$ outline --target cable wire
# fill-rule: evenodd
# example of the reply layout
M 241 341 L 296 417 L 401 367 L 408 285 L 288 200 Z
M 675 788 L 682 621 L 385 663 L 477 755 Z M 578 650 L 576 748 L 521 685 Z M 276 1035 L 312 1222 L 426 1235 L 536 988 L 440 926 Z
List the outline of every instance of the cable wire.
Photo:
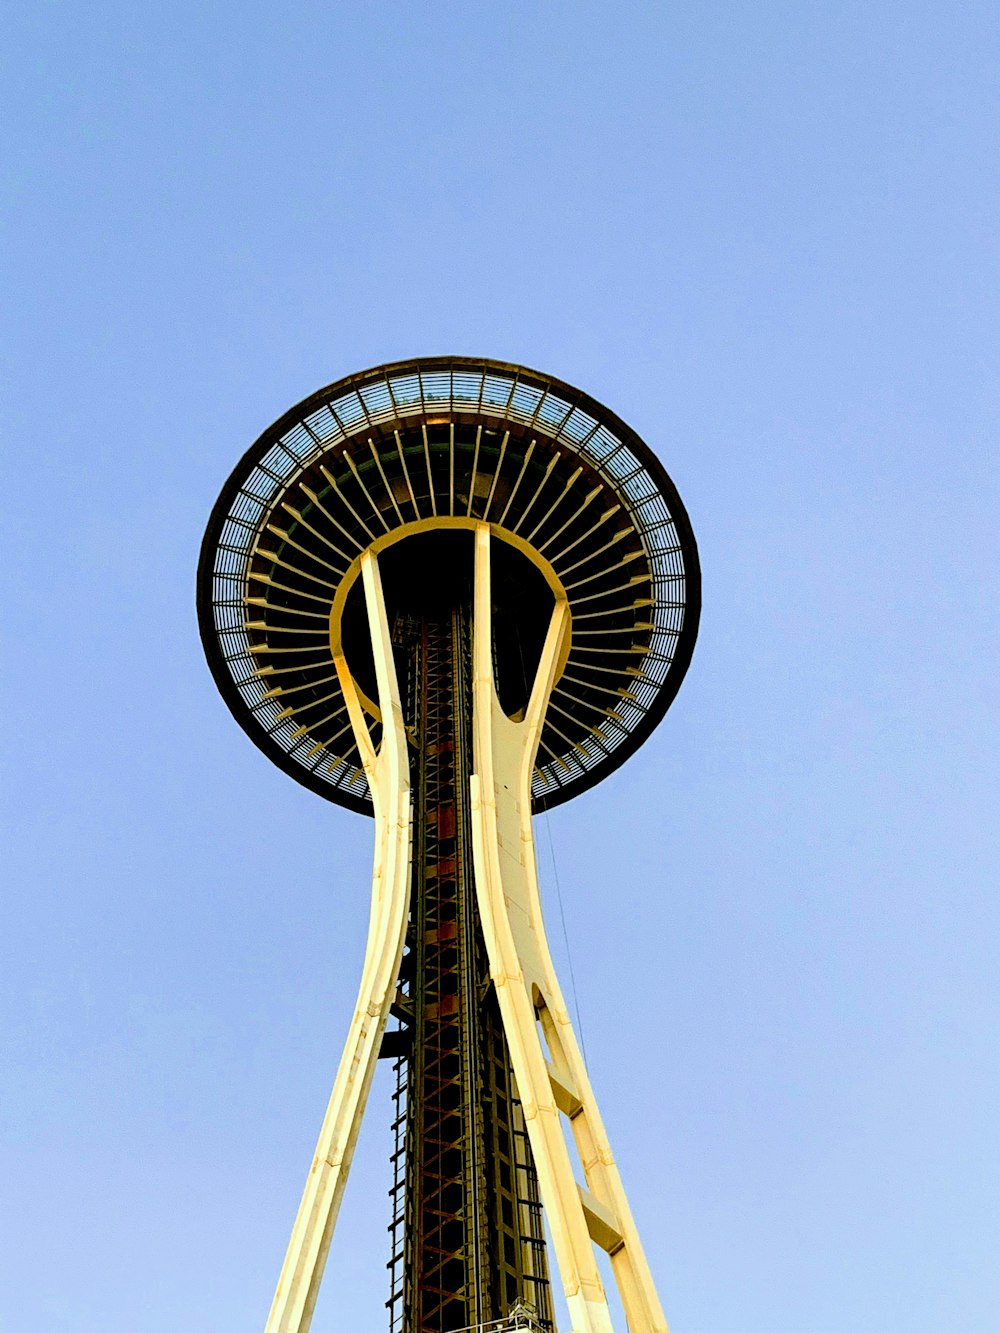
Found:
M 556 894 L 567 961 L 573 1002 L 584 1065 L 589 1068 L 583 1027 L 577 992 L 572 955 L 570 948 L 566 919 L 557 864 L 548 811 L 544 811 L 543 815 L 554 879 Z

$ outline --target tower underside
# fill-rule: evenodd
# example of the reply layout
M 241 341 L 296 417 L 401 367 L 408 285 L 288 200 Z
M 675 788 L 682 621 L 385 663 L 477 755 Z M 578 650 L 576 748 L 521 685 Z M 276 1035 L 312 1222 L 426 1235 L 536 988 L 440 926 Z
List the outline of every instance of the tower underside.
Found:
M 700 602 L 697 550 L 680 498 L 656 457 L 621 419 L 573 387 L 521 367 L 468 358 L 428 358 L 376 368 L 322 389 L 267 430 L 235 469 L 212 512 L 199 567 L 199 616 L 209 663 L 234 716 L 270 759 L 314 792 L 374 819 L 370 925 L 357 1002 L 266 1326 L 266 1333 L 307 1333 L 378 1057 L 392 1061 L 396 1072 L 389 1302 L 391 1333 L 467 1333 L 505 1321 L 554 1328 L 549 1273 L 560 1282 L 571 1333 L 613 1333 L 598 1255 L 606 1255 L 631 1333 L 666 1333 L 666 1323 L 546 942 L 531 813 L 565 801 L 611 773 L 645 738 L 669 707 L 692 656 Z

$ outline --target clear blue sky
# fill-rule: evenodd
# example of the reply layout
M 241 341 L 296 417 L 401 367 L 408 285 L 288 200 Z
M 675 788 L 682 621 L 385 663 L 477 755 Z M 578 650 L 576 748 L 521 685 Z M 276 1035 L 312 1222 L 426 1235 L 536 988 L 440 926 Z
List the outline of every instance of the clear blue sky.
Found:
M 89 4 L 34 0 L 7 18 L 5 295 L 4 739 L 8 753 L 3 923 L 0 1328 L 5 1333 L 242 1333 L 262 1326 L 354 998 L 364 932 L 371 825 L 316 798 L 269 765 L 232 722 L 204 667 L 193 608 L 195 558 L 209 509 L 238 455 L 283 410 L 330 379 L 397 356 L 456 352 L 520 361 L 579 384 L 631 422 L 659 453 L 685 497 L 702 549 L 706 610 L 692 669 L 666 722 L 625 769 L 539 827 L 543 878 L 562 972 L 569 981 L 548 841 L 554 848 L 589 1062 L 674 1333 L 990 1333 L 998 1327 L 1000 1230 L 996 840 L 997 272 L 1000 21 L 995 4 L 908 0 L 655 4 Z M 378 1085 L 314 1331 L 384 1329 L 386 1087 Z

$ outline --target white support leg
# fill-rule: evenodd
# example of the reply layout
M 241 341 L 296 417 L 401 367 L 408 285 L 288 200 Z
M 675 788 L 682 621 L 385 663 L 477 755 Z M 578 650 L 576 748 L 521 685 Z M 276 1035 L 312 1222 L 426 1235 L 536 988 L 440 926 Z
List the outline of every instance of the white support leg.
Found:
M 369 934 L 357 1003 L 313 1161 L 264 1333 L 308 1333 L 339 1207 L 397 981 L 409 911 L 411 812 L 406 740 L 401 706 L 376 556 L 362 555 L 362 571 L 384 733 L 376 754 L 353 679 L 342 653 L 335 663 L 372 796 L 375 816 L 375 849 Z
M 569 608 L 564 598 L 557 600 L 524 720 L 514 723 L 501 709 L 493 680 L 490 575 L 490 532 L 487 524 L 477 525 L 475 565 L 472 820 L 476 889 L 487 950 L 553 1244 L 574 1333 L 609 1333 L 612 1324 L 596 1261 L 595 1244 L 608 1251 L 631 1333 L 666 1333 L 667 1328 L 557 980 L 544 933 L 531 822 L 531 778 L 548 700 L 553 687 L 563 638 L 569 631 Z M 587 1186 L 579 1186 L 559 1118 L 568 1115 Z M 543 1052 L 539 1020 L 552 1061 Z

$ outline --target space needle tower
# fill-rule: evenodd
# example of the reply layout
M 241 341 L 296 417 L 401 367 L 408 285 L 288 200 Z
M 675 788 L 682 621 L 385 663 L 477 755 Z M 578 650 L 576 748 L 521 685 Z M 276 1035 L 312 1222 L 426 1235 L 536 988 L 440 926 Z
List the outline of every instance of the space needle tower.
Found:
M 691 658 L 701 603 L 696 543 L 680 497 L 656 456 L 618 416 L 570 385 L 526 368 L 482 359 L 433 357 L 390 364 L 347 377 L 311 395 L 262 434 L 225 483 L 204 537 L 198 576 L 199 625 L 214 679 L 238 723 L 273 762 L 313 792 L 375 823 L 370 925 L 358 997 L 265 1332 L 307 1333 L 377 1061 L 394 1069 L 389 1315 L 391 1333 L 438 1333 L 522 1327 L 555 1333 L 551 1283 L 560 1282 L 573 1333 L 610 1333 L 612 1324 L 597 1256 L 605 1251 L 631 1333 L 664 1333 L 666 1322 L 550 955 L 538 885 L 531 815 L 576 796 L 612 772 L 644 741 L 672 703 Z

